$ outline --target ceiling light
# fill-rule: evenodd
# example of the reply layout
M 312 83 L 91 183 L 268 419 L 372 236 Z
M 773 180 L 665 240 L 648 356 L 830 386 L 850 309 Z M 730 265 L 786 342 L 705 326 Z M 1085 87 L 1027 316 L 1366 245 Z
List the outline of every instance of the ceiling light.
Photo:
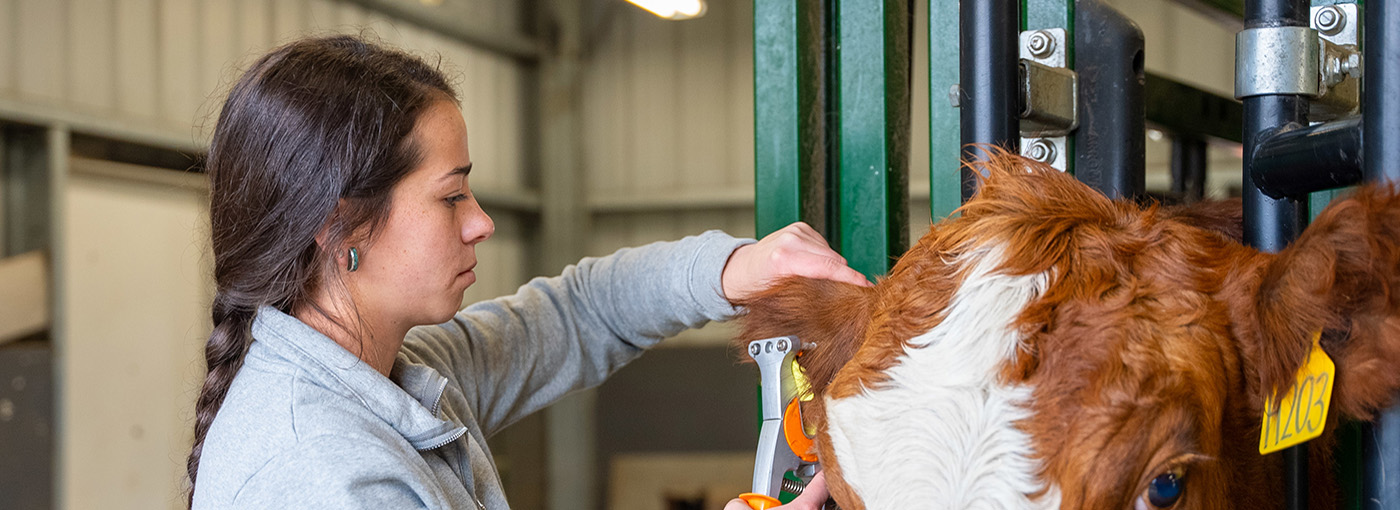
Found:
M 706 5 L 704 0 L 626 0 L 629 2 L 662 18 L 670 20 L 684 20 L 697 18 L 703 16 L 706 11 Z

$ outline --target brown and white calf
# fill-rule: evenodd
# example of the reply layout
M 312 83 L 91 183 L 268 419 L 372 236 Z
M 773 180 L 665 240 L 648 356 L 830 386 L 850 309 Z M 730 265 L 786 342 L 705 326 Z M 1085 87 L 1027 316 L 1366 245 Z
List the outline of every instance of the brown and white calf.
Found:
M 817 396 L 805 409 L 834 498 L 844 509 L 973 508 L 1000 509 L 1281 508 L 1282 456 L 1258 453 L 1260 422 L 1266 397 L 1287 392 L 1311 348 L 1313 332 L 1322 331 L 1321 345 L 1338 366 L 1326 435 L 1311 442 L 1313 480 L 1329 480 L 1328 441 L 1340 418 L 1368 418 L 1400 389 L 1400 200 L 1394 187 L 1368 187 L 1329 207 L 1291 247 L 1275 255 L 1242 246 L 1239 202 L 1178 209 L 1110 200 L 1063 174 L 1016 156 L 999 156 L 979 166 L 990 175 L 956 218 L 937 223 L 873 289 L 815 280 L 787 279 L 750 301 L 740 342 L 791 334 L 818 345 L 800 358 Z M 1335 490 L 1313 488 L 1313 508 L 1335 507 Z

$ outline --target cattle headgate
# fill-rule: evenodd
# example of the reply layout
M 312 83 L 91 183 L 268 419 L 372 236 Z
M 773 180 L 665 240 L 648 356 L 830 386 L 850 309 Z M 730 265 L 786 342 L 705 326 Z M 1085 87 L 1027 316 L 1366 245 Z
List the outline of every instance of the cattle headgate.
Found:
M 1172 135 L 1172 190 L 1189 203 L 1204 190 L 1206 138 L 1242 143 L 1246 243 L 1265 251 L 1278 251 L 1288 244 L 1339 189 L 1365 181 L 1400 179 L 1400 5 L 1376 0 L 1183 0 L 1242 18 L 1244 29 L 1237 35 L 1235 101 L 1144 72 L 1143 34 L 1132 22 L 1100 0 L 929 0 L 929 141 L 909 139 L 914 0 L 754 0 L 756 230 L 760 236 L 798 219 L 814 225 L 864 274 L 882 275 L 907 247 L 909 151 L 929 150 L 930 204 L 934 219 L 946 216 L 973 192 L 974 180 L 959 166 L 962 157 L 975 157 L 981 144 L 1001 146 L 1060 168 L 1111 197 L 1140 197 L 1144 192 L 1146 123 Z M 1400 409 L 1397 405 L 1372 424 L 1350 426 L 1339 443 L 1340 473 L 1348 508 L 1400 509 Z M 1307 508 L 1306 450 L 1287 449 L 1289 509 Z

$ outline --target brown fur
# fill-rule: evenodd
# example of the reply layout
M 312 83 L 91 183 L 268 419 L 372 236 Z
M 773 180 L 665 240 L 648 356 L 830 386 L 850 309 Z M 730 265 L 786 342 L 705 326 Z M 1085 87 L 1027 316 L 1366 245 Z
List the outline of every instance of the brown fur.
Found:
M 967 269 L 958 256 L 988 245 L 1002 245 L 1006 255 L 1003 273 L 1052 275 L 1048 289 L 1022 312 L 1016 324 L 1025 338 L 1023 350 L 1001 370 L 1003 381 L 1033 385 L 1032 418 L 1019 426 L 1030 435 L 1046 481 L 1059 487 L 1063 509 L 1130 508 L 1154 477 L 1176 467 L 1187 470 L 1187 488 L 1176 508 L 1278 508 L 1282 492 L 1280 455 L 1259 456 L 1257 448 L 1263 399 L 1286 391 L 1309 349 L 1312 331 L 1323 330 L 1323 346 L 1338 365 L 1329 432 L 1341 417 L 1368 418 L 1400 389 L 1400 290 L 1400 198 L 1393 187 L 1369 187 L 1329 208 L 1291 247 L 1274 256 L 1240 245 L 1240 203 L 1195 204 L 1190 210 L 1111 201 L 1061 173 L 1022 158 L 1001 154 L 977 166 L 986 175 L 977 196 L 960 209 L 961 216 L 935 225 L 873 289 L 792 278 L 743 303 L 749 310 L 739 342 L 791 333 L 820 346 L 800 359 L 819 397 L 806 415 L 818 426 L 817 444 L 835 500 L 849 510 L 864 506 L 844 482 L 826 436 L 824 403 L 879 386 L 908 340 L 935 327 Z M 1335 492 L 1326 488 L 1329 436 L 1313 442 L 1314 508 L 1335 507 Z

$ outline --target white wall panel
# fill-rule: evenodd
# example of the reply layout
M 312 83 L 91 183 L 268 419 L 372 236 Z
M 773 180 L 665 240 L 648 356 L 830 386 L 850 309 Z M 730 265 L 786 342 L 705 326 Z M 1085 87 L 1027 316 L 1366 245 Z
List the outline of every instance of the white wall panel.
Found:
M 754 143 L 753 58 L 752 1 L 741 1 L 716 15 L 724 15 L 729 21 L 726 26 L 729 35 L 726 39 L 729 45 L 724 58 L 728 65 L 728 73 L 723 85 L 728 89 L 726 102 L 728 109 L 728 121 L 722 129 L 728 134 L 726 152 L 729 156 L 728 166 L 729 178 L 728 185 L 753 190 Z
M 323 32 L 327 32 L 334 28 L 338 22 L 338 14 L 337 10 L 338 4 L 332 0 L 308 0 L 307 24 L 309 29 L 312 33 Z
M 15 10 L 16 0 L 0 0 L 0 95 L 13 95 L 16 87 L 15 80 L 15 53 L 17 49 L 17 34 Z
M 594 196 L 614 196 L 627 191 L 627 169 L 630 165 L 630 146 L 634 141 L 629 128 L 630 116 L 626 115 L 629 99 L 633 93 L 630 80 L 626 79 L 631 53 L 631 25 L 618 20 L 618 16 L 612 15 L 611 20 L 603 24 L 601 37 L 597 37 L 593 47 L 588 49 L 588 59 L 583 62 L 583 70 L 581 74 L 583 165 L 587 192 Z
M 273 37 L 277 44 L 285 43 L 306 31 L 309 24 L 309 7 L 308 0 L 276 0 L 272 5 L 272 23 Z
M 273 29 L 271 0 L 236 0 L 234 6 L 236 15 L 234 19 L 238 30 L 237 37 L 236 52 L 243 56 L 242 61 L 245 67 L 253 62 L 257 56 L 271 48 L 273 42 L 272 33 Z
M 679 25 L 677 85 L 670 100 L 677 108 L 680 119 L 673 166 L 681 189 L 700 189 L 727 185 L 727 151 L 715 149 L 725 145 L 726 130 L 721 127 L 735 124 L 728 117 L 730 110 L 722 106 L 731 94 L 731 80 L 727 74 L 726 57 L 728 53 L 727 18 L 718 15 L 705 17 Z
M 68 75 L 71 81 L 70 102 L 78 109 L 101 112 L 115 107 L 115 26 L 113 22 L 115 7 L 112 0 L 68 0 L 68 13 L 71 27 L 67 33 L 69 41 Z
M 204 121 L 196 116 L 205 97 L 213 92 L 204 88 L 200 80 L 203 67 L 209 63 L 200 56 L 199 21 L 200 12 L 195 3 L 187 0 L 160 0 L 157 7 L 159 38 L 159 81 L 155 87 L 159 92 L 159 118 L 179 131 L 175 133 L 182 135 L 195 133 L 194 127 L 201 127 Z
M 182 508 L 183 459 L 188 450 L 193 402 L 202 372 L 201 351 L 208 332 L 208 305 L 211 293 L 204 192 L 198 189 L 181 189 L 81 175 L 83 165 L 104 164 L 74 160 L 74 174 L 64 192 L 64 258 L 59 261 L 65 286 L 60 292 L 66 320 L 66 340 L 57 373 L 61 374 L 63 429 L 60 436 L 63 496 L 68 508 L 151 509 Z
M 679 26 L 636 9 L 627 9 L 618 21 L 625 20 L 634 23 L 632 56 L 634 60 L 629 70 L 633 91 L 630 101 L 632 148 L 632 161 L 627 178 L 634 192 L 674 191 L 678 183 L 676 168 L 677 135 L 681 123 L 687 121 L 678 115 L 680 108 L 677 102 L 677 42 Z
M 523 160 L 526 148 L 525 134 L 522 130 L 524 122 L 523 107 L 525 101 L 524 92 L 527 83 L 519 69 L 512 66 L 505 66 L 499 77 L 498 92 L 495 102 L 497 106 L 495 114 L 497 120 L 491 128 L 496 130 L 499 141 L 497 148 L 497 154 L 503 177 L 498 184 L 499 189 L 514 190 L 525 190 L 528 186 Z
M 341 27 L 348 33 L 358 34 L 367 21 L 367 13 L 363 8 L 357 5 L 349 4 L 340 4 L 338 9 L 337 24 Z
M 200 7 L 199 40 L 201 70 L 199 91 L 203 100 L 199 106 L 198 114 L 207 115 L 212 123 L 215 118 L 222 97 L 226 95 L 241 68 L 245 67 L 242 62 L 246 55 L 238 45 L 235 0 L 202 0 Z
M 114 90 L 116 105 L 119 115 L 145 120 L 155 119 L 158 115 L 159 52 L 158 43 L 158 4 L 156 0 L 121 0 L 116 2 L 114 15 L 115 25 L 115 85 Z
M 39 103 L 58 103 L 66 97 L 69 84 L 66 61 L 67 49 L 66 2 L 51 0 L 17 0 L 17 71 L 18 98 Z

